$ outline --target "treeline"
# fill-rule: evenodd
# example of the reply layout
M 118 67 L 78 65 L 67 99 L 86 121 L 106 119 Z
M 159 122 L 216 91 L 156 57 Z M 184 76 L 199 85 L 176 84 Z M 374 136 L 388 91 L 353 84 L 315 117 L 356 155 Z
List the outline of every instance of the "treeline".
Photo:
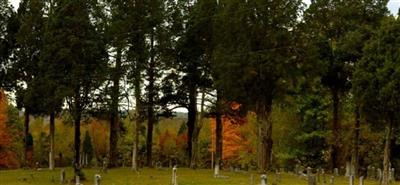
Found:
M 16 94 L 17 107 L 25 111 L 25 142 L 29 141 L 29 115 L 50 115 L 50 134 L 54 135 L 54 119 L 64 109 L 69 110 L 75 129 L 75 162 L 80 161 L 80 126 L 82 118 L 92 113 L 110 121 L 110 166 L 114 166 L 118 151 L 118 137 L 120 130 L 120 112 L 134 101 L 136 128 L 142 123 L 147 123 L 146 143 L 147 165 L 152 166 L 153 127 L 161 116 L 170 116 L 178 106 L 188 110 L 187 131 L 187 164 L 192 167 L 196 166 L 197 139 L 200 128 L 199 119 L 205 116 L 216 117 L 216 167 L 220 163 L 222 143 L 222 115 L 254 113 L 258 124 L 258 167 L 262 172 L 271 168 L 273 141 L 273 111 L 275 106 L 296 102 L 300 104 L 301 121 L 305 132 L 329 128 L 332 141 L 327 151 L 331 169 L 339 167 L 342 146 L 341 129 L 341 111 L 346 103 L 354 118 L 353 150 L 351 157 L 353 173 L 358 174 L 358 149 L 361 123 L 367 123 L 388 130 L 385 139 L 383 167 L 383 184 L 387 184 L 390 165 L 391 143 L 399 121 L 400 68 L 398 47 L 400 23 L 398 19 L 390 15 L 386 7 L 388 0 L 349 1 L 331 0 L 314 0 L 308 7 L 300 0 L 269 1 L 261 0 L 218 0 L 185 1 L 165 0 L 129 0 L 125 1 L 103 0 L 22 0 L 16 12 L 6 0 L 0 0 L 1 87 Z M 136 137 L 132 156 L 136 160 L 139 142 Z M 329 116 L 319 110 L 331 106 Z M 233 101 L 241 105 L 239 110 L 232 110 Z M 316 132 L 311 138 L 321 138 L 321 132 Z M 133 169 L 137 169 L 137 161 L 133 160 Z M 54 149 L 54 138 L 50 146 Z M 326 119 L 331 121 L 328 127 Z

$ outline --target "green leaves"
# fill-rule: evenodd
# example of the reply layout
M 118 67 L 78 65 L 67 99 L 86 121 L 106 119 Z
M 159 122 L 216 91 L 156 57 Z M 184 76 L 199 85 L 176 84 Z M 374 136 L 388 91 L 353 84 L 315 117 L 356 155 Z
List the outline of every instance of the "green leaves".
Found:
M 376 32 L 372 38 L 367 44 L 364 49 L 364 55 L 361 61 L 356 67 L 356 71 L 354 75 L 354 86 L 353 91 L 357 99 L 362 105 L 362 109 L 366 114 L 368 118 L 374 118 L 380 120 L 380 121 L 391 122 L 398 119 L 397 113 L 400 108 L 399 96 L 400 88 L 400 54 L 398 41 L 400 38 L 400 25 L 399 21 L 392 17 L 388 17 L 382 24 L 380 28 Z

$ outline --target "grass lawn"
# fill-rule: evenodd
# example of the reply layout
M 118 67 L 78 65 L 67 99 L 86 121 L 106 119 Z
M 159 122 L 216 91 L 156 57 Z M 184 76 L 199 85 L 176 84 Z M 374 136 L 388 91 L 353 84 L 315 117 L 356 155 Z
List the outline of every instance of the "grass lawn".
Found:
M 171 185 L 171 169 L 144 169 L 138 173 L 130 171 L 128 168 L 121 168 L 109 170 L 107 174 L 101 174 L 102 178 L 102 185 Z M 251 185 L 251 173 L 245 172 L 231 172 L 223 171 L 222 174 L 226 178 L 213 178 L 213 171 L 208 169 L 194 170 L 180 168 L 178 171 L 178 185 Z M 60 184 L 59 180 L 60 176 L 60 168 L 53 171 L 45 170 L 41 171 L 25 170 L 14 170 L 0 171 L 0 185 L 47 185 Z M 277 183 L 276 177 L 273 173 L 268 176 L 268 185 L 274 184 L 281 185 L 307 185 L 307 181 L 291 174 L 282 174 L 281 182 Z M 98 173 L 100 171 L 93 169 L 84 169 L 84 173 L 89 180 L 81 182 L 84 185 L 93 185 L 94 174 Z M 348 185 L 347 178 L 339 177 L 335 179 L 335 185 Z M 260 175 L 256 173 L 253 173 L 254 179 L 254 185 L 258 185 Z M 68 180 L 72 179 L 73 172 L 72 169 L 67 169 L 67 178 Z M 365 185 L 378 185 L 378 183 L 373 181 L 366 181 Z M 400 183 L 392 183 L 396 185 L 400 185 Z M 356 185 L 358 185 L 358 180 L 356 180 Z M 68 183 L 71 185 L 74 183 Z

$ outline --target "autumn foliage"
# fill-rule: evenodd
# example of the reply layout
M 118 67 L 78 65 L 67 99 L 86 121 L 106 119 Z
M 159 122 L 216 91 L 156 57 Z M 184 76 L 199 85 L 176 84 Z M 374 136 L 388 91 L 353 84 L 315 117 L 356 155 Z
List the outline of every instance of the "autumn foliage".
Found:
M 225 115 L 222 117 L 223 129 L 223 134 L 222 132 L 223 138 L 223 154 L 222 159 L 224 160 L 233 161 L 238 160 L 240 156 L 240 152 L 247 151 L 251 150 L 249 143 L 251 142 L 247 140 L 241 133 L 241 127 L 245 124 L 247 124 L 246 120 L 237 116 L 234 117 Z M 212 134 L 211 135 L 212 139 L 211 150 L 213 153 L 215 150 L 215 133 L 216 121 L 213 117 L 210 122 Z
M 7 124 L 7 100 L 5 95 L 3 91 L 0 91 L 0 169 L 3 168 L 16 168 L 19 166 L 17 158 L 14 152 L 13 153 L 10 149 L 13 141 L 12 136 L 8 131 Z

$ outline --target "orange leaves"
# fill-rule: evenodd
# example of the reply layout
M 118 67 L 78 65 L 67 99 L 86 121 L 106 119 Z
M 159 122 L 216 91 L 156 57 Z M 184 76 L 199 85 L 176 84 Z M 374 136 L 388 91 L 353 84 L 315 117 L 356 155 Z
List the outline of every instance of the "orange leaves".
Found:
M 239 156 L 241 151 L 245 151 L 249 150 L 249 142 L 241 133 L 241 129 L 240 129 L 243 124 L 247 124 L 245 120 L 242 118 L 235 117 L 235 118 L 230 117 L 226 116 L 223 116 L 222 120 L 223 126 L 223 157 L 222 155 L 223 160 L 236 160 Z M 212 145 L 211 150 L 214 151 L 215 149 L 215 133 L 216 121 L 214 117 L 211 121 L 212 141 Z
M 88 130 L 92 138 L 92 143 L 94 147 L 94 152 L 96 156 L 97 157 L 101 158 L 105 156 L 107 156 L 108 153 L 109 129 L 106 122 L 97 120 L 93 118 L 90 122 Z
M 15 168 L 19 166 L 16 154 L 10 150 L 13 141 L 12 139 L 12 135 L 8 132 L 7 123 L 7 108 L 8 106 L 6 97 L 3 91 L 0 91 L 0 169 L 3 168 Z

